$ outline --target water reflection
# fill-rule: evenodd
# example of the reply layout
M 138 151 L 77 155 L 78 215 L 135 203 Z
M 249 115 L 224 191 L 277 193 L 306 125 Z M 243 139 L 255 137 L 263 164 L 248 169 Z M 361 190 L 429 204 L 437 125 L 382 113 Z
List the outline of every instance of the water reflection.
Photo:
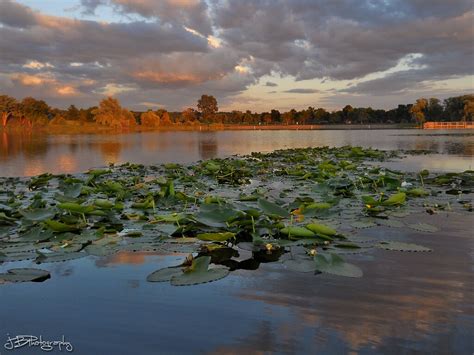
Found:
M 91 168 L 105 166 L 110 163 L 121 163 L 129 161 L 137 163 L 154 164 L 169 162 L 187 163 L 199 160 L 236 154 L 248 154 L 254 151 L 268 152 L 277 149 L 317 146 L 332 146 L 357 145 L 382 149 L 406 149 L 423 150 L 438 154 L 438 156 L 422 156 L 416 170 L 424 168 L 431 170 L 445 167 L 452 171 L 467 170 L 471 164 L 474 153 L 474 142 L 471 135 L 461 132 L 442 135 L 435 135 L 418 130 L 346 131 L 327 131 L 229 131 L 207 132 L 145 132 L 122 134 L 47 135 L 29 132 L 0 132 L 0 176 L 8 176 L 37 175 L 45 172 L 60 173 L 69 173 L 85 171 Z
M 218 153 L 218 145 L 216 136 L 216 132 L 207 132 L 199 135 L 198 148 L 199 154 L 201 159 L 208 159 L 215 158 Z
M 15 133 L 11 133 L 4 131 L 0 131 L 0 161 L 4 161 L 7 162 L 18 157 L 18 155 L 24 155 L 25 158 L 32 159 L 39 156 L 43 156 L 47 154 L 49 146 L 47 136 L 43 135 L 34 134 L 30 131 L 27 131 Z
M 473 219 L 466 220 L 466 215 L 424 216 L 443 226 L 443 232 L 436 235 L 413 233 L 410 238 L 433 249 L 433 253 L 400 253 L 379 251 L 375 262 L 366 260 L 363 256 L 345 257 L 363 268 L 365 275 L 360 279 L 290 272 L 277 263 L 260 263 L 258 270 L 250 271 L 242 269 L 232 272 L 229 277 L 216 282 L 190 287 L 173 287 L 166 283 L 149 283 L 144 280 L 148 274 L 160 268 L 178 264 L 185 256 L 180 254 L 142 253 L 122 253 L 103 258 L 88 257 L 64 263 L 41 264 L 41 268 L 51 270 L 52 278 L 42 283 L 2 285 L 0 289 L 1 300 L 9 306 L 0 308 L 0 331 L 12 334 L 48 333 L 54 335 L 65 333 L 74 344 L 78 353 L 131 354 L 140 343 L 140 354 L 184 353 L 233 354 L 262 353 L 366 353 L 371 354 L 440 353 L 473 354 L 474 316 L 472 306 L 472 243 L 470 229 Z M 23 262 L 20 267 L 39 267 L 31 263 Z M 392 232 L 403 239 L 403 229 Z M 421 216 L 412 216 L 408 223 L 419 220 Z M 217 327 L 219 336 L 209 336 Z M 238 260 L 244 260 L 248 257 L 243 253 Z M 1 265 L 2 271 L 12 266 Z M 363 234 L 377 233 L 366 230 Z

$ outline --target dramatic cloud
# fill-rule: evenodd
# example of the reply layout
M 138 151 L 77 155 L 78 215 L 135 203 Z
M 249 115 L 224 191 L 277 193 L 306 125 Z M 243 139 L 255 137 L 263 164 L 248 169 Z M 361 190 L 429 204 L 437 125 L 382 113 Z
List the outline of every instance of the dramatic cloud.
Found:
M 212 29 L 211 20 L 207 13 L 207 5 L 205 1 L 197 0 L 80 0 L 87 14 L 88 13 L 94 13 L 99 6 L 112 6 L 118 11 L 123 14 L 137 14 L 145 18 L 154 18 L 158 19 L 162 22 L 173 23 L 178 23 L 188 27 L 204 35 L 208 35 L 212 33 Z
M 319 90 L 307 88 L 293 88 L 295 89 L 290 89 L 283 92 L 288 93 L 305 94 L 311 94 L 320 92 L 319 91 Z
M 203 92 L 215 95 L 222 107 L 238 103 L 255 105 L 249 109 L 258 110 L 263 98 L 245 92 L 253 87 L 260 87 L 260 95 L 267 95 L 266 87 L 279 87 L 279 93 L 293 94 L 297 103 L 314 93 L 323 102 L 334 102 L 337 94 L 347 99 L 366 97 L 367 105 L 386 105 L 398 100 L 397 94 L 415 100 L 418 91 L 433 91 L 439 82 L 473 75 L 473 33 L 474 13 L 471 1 L 457 0 L 397 0 L 387 1 L 359 0 L 324 1 L 306 0 L 206 0 L 78 0 L 69 17 L 54 15 L 42 10 L 40 1 L 35 9 L 22 5 L 22 1 L 2 0 L 0 7 L 0 91 L 20 98 L 29 95 L 37 96 L 62 107 L 72 103 L 83 105 L 96 104 L 101 95 L 115 95 L 130 107 L 144 109 L 144 103 L 160 103 L 173 110 L 193 105 Z M 312 88 L 299 88 L 302 80 L 311 81 Z M 100 19 L 99 14 L 105 9 L 114 15 Z M 278 95 L 271 95 L 278 108 Z M 253 96 L 253 102 L 245 101 L 248 96 Z

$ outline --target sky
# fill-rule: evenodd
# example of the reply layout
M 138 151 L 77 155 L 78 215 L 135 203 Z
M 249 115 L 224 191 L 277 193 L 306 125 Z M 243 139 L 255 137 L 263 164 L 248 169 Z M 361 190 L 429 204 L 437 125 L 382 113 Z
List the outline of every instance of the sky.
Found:
M 330 110 L 339 109 L 348 104 L 355 107 L 392 108 L 401 103 L 410 103 L 421 97 L 449 97 L 474 92 L 474 8 L 470 0 L 254 0 L 0 0 L 0 94 L 7 94 L 20 99 L 27 96 L 43 99 L 52 106 L 65 108 L 72 104 L 81 107 L 93 106 L 106 96 L 116 96 L 125 107 L 135 110 L 164 108 L 173 112 L 194 106 L 202 94 L 215 95 L 221 111 L 248 110 L 255 112 L 323 107 Z

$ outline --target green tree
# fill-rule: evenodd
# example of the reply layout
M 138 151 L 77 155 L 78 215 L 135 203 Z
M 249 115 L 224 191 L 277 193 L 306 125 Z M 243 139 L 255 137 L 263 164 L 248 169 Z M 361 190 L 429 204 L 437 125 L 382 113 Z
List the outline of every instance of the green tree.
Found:
M 464 101 L 462 96 L 457 96 L 459 97 L 451 97 L 444 100 L 445 111 L 444 112 L 446 117 L 448 121 L 460 121 L 464 115 Z
M 347 105 L 343 108 L 342 113 L 343 122 L 348 123 L 352 122 L 352 114 L 354 109 L 353 108 L 351 105 Z
M 428 104 L 426 108 L 426 115 L 429 121 L 441 121 L 443 117 L 444 113 L 444 111 L 443 107 L 440 103 L 440 100 L 436 98 L 430 98 L 428 102 Z
M 218 112 L 218 108 L 217 101 L 215 97 L 211 95 L 202 95 L 200 99 L 198 101 L 197 106 L 198 110 L 202 113 L 204 120 L 209 121 L 207 122 L 212 121 L 213 115 Z
M 314 122 L 316 123 L 325 122 L 329 120 L 329 118 L 330 114 L 323 108 L 319 108 L 314 111 Z
M 281 120 L 281 115 L 279 111 L 274 109 L 272 109 L 270 113 L 271 115 L 271 119 L 272 123 L 279 123 Z

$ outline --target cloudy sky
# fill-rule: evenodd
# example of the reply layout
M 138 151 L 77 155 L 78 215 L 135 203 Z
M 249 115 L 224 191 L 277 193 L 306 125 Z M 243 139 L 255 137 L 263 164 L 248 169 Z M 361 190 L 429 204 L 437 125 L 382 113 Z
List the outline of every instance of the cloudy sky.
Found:
M 474 10 L 471 0 L 253 0 L 0 0 L 0 92 L 20 98 L 31 96 L 44 99 L 51 105 L 65 107 L 72 103 L 82 107 L 94 105 L 105 95 L 117 96 L 126 107 L 140 110 L 163 107 L 169 110 L 177 110 L 196 105 L 197 98 L 204 93 L 216 96 L 222 110 L 240 109 L 260 112 L 276 108 L 282 110 L 305 108 L 309 106 L 336 109 L 346 105 L 391 108 L 400 103 L 409 103 L 421 96 L 445 97 L 474 92 Z

